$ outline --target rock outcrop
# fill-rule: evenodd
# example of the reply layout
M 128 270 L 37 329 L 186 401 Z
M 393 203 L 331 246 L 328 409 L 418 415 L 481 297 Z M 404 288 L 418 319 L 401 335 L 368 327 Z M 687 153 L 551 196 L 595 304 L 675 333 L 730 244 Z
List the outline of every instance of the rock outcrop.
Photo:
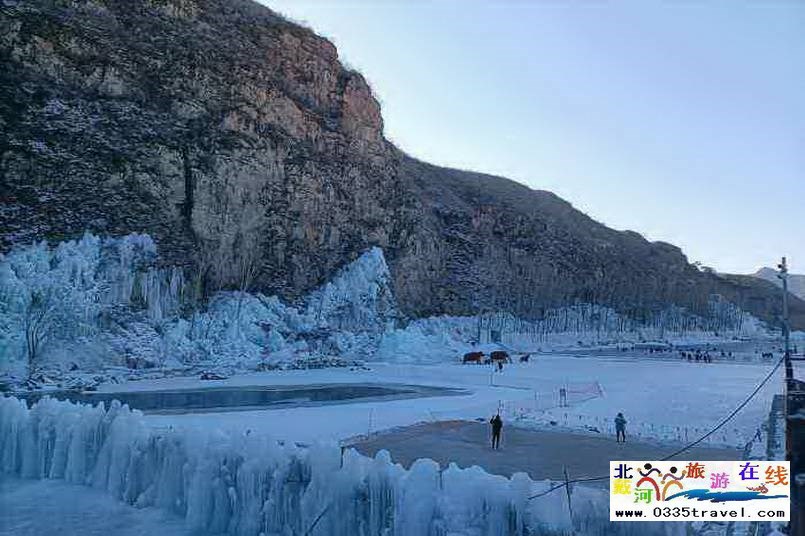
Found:
M 780 300 L 772 286 L 753 280 L 731 280 L 693 268 L 679 249 L 669 244 L 648 242 L 636 233 L 609 230 L 549 192 L 535 191 L 503 178 L 433 166 L 408 157 L 384 138 L 380 108 L 363 76 L 342 66 L 332 43 L 248 0 L 4 0 L 0 9 L 0 222 L 2 249 L 16 242 L 74 237 L 87 230 L 105 234 L 148 233 L 156 238 L 167 262 L 185 265 L 200 282 L 220 287 L 253 288 L 293 299 L 323 283 L 339 268 L 373 246 L 381 247 L 387 256 L 400 309 L 409 315 L 505 310 L 534 318 L 546 307 L 582 301 L 603 303 L 637 315 L 673 303 L 704 311 L 711 294 L 720 294 L 769 320 Z M 805 326 L 805 301 L 793 300 L 794 322 Z

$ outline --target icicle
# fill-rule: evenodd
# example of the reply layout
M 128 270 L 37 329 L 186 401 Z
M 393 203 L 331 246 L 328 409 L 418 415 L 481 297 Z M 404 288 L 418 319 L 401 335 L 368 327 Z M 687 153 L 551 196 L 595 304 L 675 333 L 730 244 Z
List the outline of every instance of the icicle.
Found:
M 373 460 L 350 450 L 342 454 L 336 446 L 315 446 L 308 449 L 281 447 L 266 436 L 149 429 L 140 413 L 114 402 L 107 411 L 102 404 L 94 407 L 44 398 L 29 409 L 20 400 L 3 397 L 0 401 L 0 472 L 33 478 L 61 478 L 78 484 L 92 485 L 129 504 L 158 507 L 184 517 L 191 526 L 207 532 L 247 536 L 263 534 L 304 534 L 314 528 L 313 534 L 413 534 L 490 535 L 559 534 L 569 529 L 562 505 L 563 494 L 554 494 L 534 502 L 526 499 L 535 492 L 545 489 L 545 483 L 535 483 L 522 473 L 510 479 L 487 474 L 480 468 L 461 469 L 453 465 L 442 471 L 432 460 L 417 460 L 409 471 L 391 462 L 388 453 L 380 452 Z M 622 533 L 617 524 L 609 524 L 605 490 L 586 490 L 580 487 L 573 491 L 587 508 L 579 512 L 590 531 L 612 534 Z M 661 524 L 646 528 L 641 534 L 665 534 Z

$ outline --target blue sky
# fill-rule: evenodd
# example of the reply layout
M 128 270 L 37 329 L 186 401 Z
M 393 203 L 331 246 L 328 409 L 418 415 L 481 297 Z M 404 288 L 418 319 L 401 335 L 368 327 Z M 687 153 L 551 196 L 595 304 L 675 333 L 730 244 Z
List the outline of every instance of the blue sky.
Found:
M 493 2 L 469 1 L 356 1 L 264 0 L 265 4 L 331 39 L 338 47 L 341 60 L 365 74 L 382 105 L 386 136 L 411 155 L 434 163 L 502 175 L 536 188 L 551 190 L 611 228 L 636 230 L 650 239 L 667 241 L 681 246 L 690 259 L 727 272 L 750 272 L 763 265 L 773 265 L 783 253 L 789 256 L 793 271 L 805 272 L 805 2 L 764 0 L 671 0 L 661 1 L 548 0 Z

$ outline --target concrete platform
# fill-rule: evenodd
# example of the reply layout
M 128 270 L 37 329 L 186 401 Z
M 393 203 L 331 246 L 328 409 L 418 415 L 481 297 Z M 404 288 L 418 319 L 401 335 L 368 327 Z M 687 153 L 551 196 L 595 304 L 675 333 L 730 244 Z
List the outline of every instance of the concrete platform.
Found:
M 450 462 L 455 462 L 461 467 L 480 466 L 490 473 L 509 476 L 517 472 L 527 472 L 533 480 L 549 479 L 563 480 L 563 466 L 566 466 L 571 479 L 600 476 L 609 473 L 609 460 L 651 460 L 660 459 L 678 449 L 682 445 L 663 445 L 637 442 L 617 443 L 613 437 L 603 437 L 557 431 L 542 431 L 504 426 L 500 450 L 491 450 L 490 427 L 487 423 L 464 421 L 445 421 L 417 425 L 381 434 L 350 444 L 361 453 L 371 455 L 382 449 L 389 450 L 394 461 L 407 467 L 418 458 L 430 458 L 445 466 Z M 676 458 L 682 460 L 741 460 L 741 452 L 736 449 L 703 447 L 690 449 Z

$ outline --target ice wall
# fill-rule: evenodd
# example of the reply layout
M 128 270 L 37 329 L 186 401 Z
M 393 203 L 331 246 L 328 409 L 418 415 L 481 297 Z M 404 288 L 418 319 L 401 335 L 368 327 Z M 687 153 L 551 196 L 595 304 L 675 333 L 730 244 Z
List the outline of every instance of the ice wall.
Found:
M 152 323 L 158 323 L 175 314 L 180 304 L 183 285 L 182 271 L 175 267 L 161 268 L 156 266 L 156 246 L 148 236 L 134 234 L 119 238 L 103 239 L 87 233 L 79 240 L 63 242 L 52 248 L 44 242 L 13 250 L 0 260 L 0 358 L 23 359 L 35 352 L 40 359 L 60 349 L 68 351 L 76 341 L 94 339 L 104 329 L 110 313 L 121 306 L 140 312 Z M 33 337 L 37 340 L 35 346 L 30 342 Z
M 238 535 L 387 535 L 497 535 L 572 534 L 564 491 L 529 502 L 529 495 L 545 489 L 548 483 L 535 483 L 522 474 L 509 478 L 490 475 L 476 467 L 464 470 L 452 465 L 442 471 L 434 461 L 420 459 L 408 470 L 392 463 L 386 452 L 369 459 L 351 450 L 342 453 L 337 446 L 281 447 L 269 438 L 255 433 L 236 436 L 215 432 L 148 428 L 140 413 L 115 403 L 108 409 L 44 399 L 29 409 L 22 400 L 3 397 L 0 401 L 0 471 L 25 478 L 57 479 L 102 489 L 119 500 L 138 507 L 158 507 L 185 518 L 189 526 L 214 533 Z M 603 490 L 574 490 L 575 526 L 586 534 L 683 534 L 654 523 L 639 527 L 608 523 Z
M 253 366 L 274 355 L 307 350 L 306 345 L 297 341 L 300 335 L 312 329 L 311 320 L 300 313 L 296 308 L 284 305 L 278 298 L 242 292 L 220 292 L 213 296 L 205 309 L 193 312 L 187 319 L 177 319 L 165 329 L 166 351 L 183 362 L 205 360 L 244 366 Z
M 381 249 L 374 247 L 364 253 L 357 259 L 340 270 L 332 280 L 310 294 L 306 301 L 306 311 L 320 325 L 338 331 L 362 332 L 366 331 L 380 333 L 394 326 L 399 317 L 392 287 L 391 276 Z
M 398 316 L 388 268 L 380 248 L 372 248 L 338 272 L 332 280 L 315 291 L 298 307 L 282 303 L 278 298 L 243 292 L 218 292 L 205 304 L 195 302 L 179 267 L 160 267 L 156 245 L 148 235 L 133 234 L 118 238 L 101 238 L 88 233 L 79 240 L 62 242 L 53 247 L 44 242 L 16 248 L 0 259 L 0 368 L 11 363 L 41 365 L 77 363 L 90 368 L 103 364 L 148 363 L 153 365 L 205 362 L 249 368 L 264 362 L 306 355 L 317 355 L 365 358 L 375 350 L 378 335 L 396 323 Z M 38 321 L 36 346 L 30 346 L 30 319 Z
M 380 338 L 372 358 L 381 361 L 404 363 L 433 363 L 456 360 L 465 352 L 480 349 L 487 350 L 497 344 L 516 351 L 535 352 L 557 348 L 625 344 L 660 340 L 680 344 L 696 342 L 731 340 L 737 336 L 768 337 L 770 333 L 759 320 L 729 304 L 722 303 L 717 306 L 722 312 L 710 319 L 698 317 L 679 309 L 671 309 L 659 313 L 648 322 L 642 323 L 624 316 L 609 308 L 590 304 L 547 310 L 541 320 L 527 321 L 505 313 L 486 314 L 479 317 L 462 317 L 440 316 L 413 320 L 404 327 L 385 331 Z

